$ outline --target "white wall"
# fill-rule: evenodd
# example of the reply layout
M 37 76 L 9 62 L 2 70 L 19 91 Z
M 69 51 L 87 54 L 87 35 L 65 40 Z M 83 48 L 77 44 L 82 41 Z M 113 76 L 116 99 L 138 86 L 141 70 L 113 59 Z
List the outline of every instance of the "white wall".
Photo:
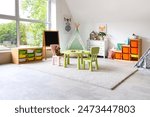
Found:
M 113 43 L 116 43 L 120 41 L 124 42 L 123 41 L 125 40 L 134 33 L 138 35 L 142 38 L 142 52 L 145 52 L 147 48 L 148 49 L 150 46 L 150 32 L 149 34 L 150 28 L 150 22 L 146 21 L 148 22 L 142 21 L 133 21 L 129 22 L 119 22 L 111 23 L 109 24 L 108 22 L 108 31 L 110 35 L 111 33 L 112 37 L 111 39 Z
M 60 34 L 60 44 L 62 49 L 66 49 L 66 47 L 69 41 L 70 38 L 71 40 L 72 33 L 66 34 L 68 33 L 64 33 L 64 24 L 63 20 L 64 16 L 70 16 L 76 19 L 75 22 L 79 22 L 80 23 L 80 27 L 79 29 L 81 36 L 82 40 L 83 39 L 85 46 L 87 46 L 87 40 L 89 37 L 90 32 L 94 31 L 98 31 L 99 28 L 98 28 L 101 23 L 106 24 L 107 24 L 107 31 L 110 36 L 111 36 L 110 39 L 109 48 L 113 47 L 115 45 L 120 42 L 125 42 L 126 39 L 134 33 L 138 35 L 142 38 L 142 52 L 145 52 L 150 46 L 150 23 L 147 16 L 146 14 L 144 18 L 143 16 L 142 18 L 143 14 L 137 14 L 136 12 L 137 19 L 130 18 L 128 19 L 129 20 L 120 18 L 125 15 L 123 14 L 121 14 L 116 17 L 116 21 L 114 17 L 114 19 L 106 20 L 102 22 L 96 22 L 98 21 L 93 19 L 89 21 L 88 19 L 94 15 L 96 19 L 97 19 L 98 16 L 101 16 L 100 12 L 95 16 L 95 12 L 91 13 L 90 10 L 88 14 L 87 13 L 87 9 L 85 12 L 85 15 L 78 15 L 78 13 L 80 13 L 84 14 L 84 13 L 81 9 L 81 11 L 78 11 L 78 6 L 80 7 L 81 7 L 81 4 L 77 3 L 79 4 L 75 3 L 77 2 L 72 0 L 71 1 L 67 0 L 57 0 L 57 8 L 56 6 L 57 12 L 57 29 L 59 30 Z M 146 9 L 144 9 L 143 12 L 147 13 L 146 10 Z M 85 6 L 84 9 L 86 9 L 86 4 L 83 6 Z M 145 3 L 145 8 L 148 8 L 146 6 L 146 4 Z M 138 4 L 136 5 L 141 5 L 139 4 Z M 77 7 L 76 4 L 78 5 Z M 89 16 L 87 17 L 84 16 Z
M 66 1 L 71 12 L 75 20 L 78 20 L 86 22 L 101 22 L 108 21 L 120 21 L 122 20 L 127 21 L 143 20 L 150 20 L 150 10 L 149 3 L 150 5 L 150 0 L 66 0 Z
M 119 42 L 123 42 L 130 36 L 134 33 L 142 37 L 143 47 L 142 46 L 143 52 L 148 48 L 150 47 L 150 10 L 149 3 L 150 5 L 150 0 L 114 0 L 116 1 L 110 0 L 66 0 L 66 2 L 72 15 L 74 19 L 79 21 L 80 25 L 80 29 L 82 40 L 83 38 L 85 43 L 87 42 L 86 41 L 89 37 L 90 32 L 94 31 L 92 30 L 98 31 L 99 27 L 98 29 L 100 23 L 106 23 L 108 28 L 108 32 L 111 36 L 111 38 L 110 43 L 111 41 L 110 47 L 111 49 L 112 45 L 111 44 L 115 44 Z
M 71 17 L 72 19 L 72 16 L 65 1 L 66 0 L 56 0 L 56 18 L 57 20 L 56 25 L 57 29 L 59 32 L 59 37 L 61 50 L 65 50 L 67 46 L 68 42 L 72 35 L 73 30 L 71 33 L 69 33 L 65 32 L 64 29 L 64 17 Z M 72 22 L 72 29 L 73 27 L 73 20 Z
M 143 52 L 150 47 L 150 22 L 146 21 L 130 21 L 132 22 L 126 21 L 128 22 L 122 21 L 123 22 L 119 21 L 121 22 L 106 22 L 104 23 L 103 21 L 103 24 L 107 24 L 107 31 L 110 36 L 110 43 L 109 48 L 110 48 L 114 45 L 116 45 L 116 43 L 121 42 L 125 42 L 126 39 L 134 33 L 138 35 L 142 38 L 142 52 Z M 86 41 L 89 37 L 90 31 L 91 33 L 94 29 L 94 31 L 98 31 L 99 28 L 98 28 L 101 23 L 91 22 L 93 23 L 81 23 L 81 27 L 82 27 L 80 31 L 82 36 L 84 40 L 85 43 Z

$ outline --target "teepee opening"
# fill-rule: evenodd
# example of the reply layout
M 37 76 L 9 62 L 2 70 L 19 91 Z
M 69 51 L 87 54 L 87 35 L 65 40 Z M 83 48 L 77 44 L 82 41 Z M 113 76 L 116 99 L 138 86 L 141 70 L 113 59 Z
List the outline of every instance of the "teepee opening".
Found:
M 146 51 L 136 64 L 135 66 L 138 68 L 143 68 L 150 69 L 150 48 L 147 50 Z
M 84 50 L 85 48 L 84 44 L 79 32 L 79 28 L 80 24 L 79 23 L 75 23 L 75 31 L 74 31 L 72 36 L 69 42 L 68 41 L 67 49 L 72 50 Z

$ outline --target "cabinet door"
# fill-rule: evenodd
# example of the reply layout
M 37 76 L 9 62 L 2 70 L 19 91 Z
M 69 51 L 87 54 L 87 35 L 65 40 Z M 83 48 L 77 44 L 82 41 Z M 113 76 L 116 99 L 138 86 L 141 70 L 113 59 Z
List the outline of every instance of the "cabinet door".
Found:
M 99 47 L 100 48 L 99 53 L 98 55 L 101 56 L 105 57 L 107 53 L 106 41 L 96 40 L 88 40 L 88 49 L 90 50 L 91 47 Z
M 100 50 L 98 55 L 101 56 L 105 56 L 105 51 Z
M 98 45 L 98 41 L 92 40 L 90 40 L 89 43 L 90 46 L 93 46 Z

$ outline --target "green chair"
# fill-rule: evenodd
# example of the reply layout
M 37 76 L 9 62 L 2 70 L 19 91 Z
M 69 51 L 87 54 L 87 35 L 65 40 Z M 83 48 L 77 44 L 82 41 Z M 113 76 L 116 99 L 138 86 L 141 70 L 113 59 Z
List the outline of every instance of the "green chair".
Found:
M 92 66 L 93 68 L 92 63 L 95 62 L 96 68 L 97 71 L 98 69 L 98 63 L 97 56 L 99 52 L 99 47 L 91 47 L 90 50 L 90 56 L 87 58 L 83 58 L 83 69 L 85 69 L 85 62 L 88 62 L 90 72 L 91 71 L 94 70 L 92 68 Z

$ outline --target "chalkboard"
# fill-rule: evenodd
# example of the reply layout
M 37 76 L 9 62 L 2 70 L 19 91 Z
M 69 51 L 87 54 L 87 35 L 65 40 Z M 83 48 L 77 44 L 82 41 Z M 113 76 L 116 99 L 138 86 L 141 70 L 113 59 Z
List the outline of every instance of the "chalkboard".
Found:
M 47 56 L 46 58 L 46 50 L 48 46 L 49 48 L 51 44 L 58 44 L 59 46 L 59 32 L 57 31 L 44 31 L 43 36 L 43 56 L 46 60 Z
M 44 44 L 42 45 L 46 46 L 50 46 L 52 44 L 59 44 L 59 32 L 57 31 L 44 31 L 44 41 L 43 39 Z

